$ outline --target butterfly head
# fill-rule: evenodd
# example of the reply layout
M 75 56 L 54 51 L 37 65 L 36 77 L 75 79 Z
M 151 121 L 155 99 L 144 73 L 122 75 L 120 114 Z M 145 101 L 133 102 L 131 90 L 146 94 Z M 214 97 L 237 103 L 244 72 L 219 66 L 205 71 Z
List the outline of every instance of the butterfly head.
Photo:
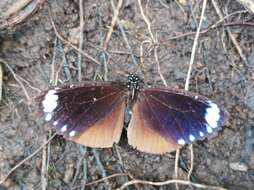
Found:
M 139 76 L 135 74 L 130 74 L 127 79 L 128 79 L 127 84 L 128 89 L 132 91 L 139 90 L 140 86 L 140 84 L 141 80 Z

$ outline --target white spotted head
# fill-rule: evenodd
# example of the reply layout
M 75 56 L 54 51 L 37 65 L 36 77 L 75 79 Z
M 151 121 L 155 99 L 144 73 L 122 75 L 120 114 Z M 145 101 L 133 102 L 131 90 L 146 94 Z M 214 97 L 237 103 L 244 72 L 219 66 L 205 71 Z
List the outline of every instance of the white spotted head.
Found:
M 54 111 L 54 110 L 57 106 L 58 95 L 54 94 L 56 93 L 56 90 L 49 90 L 45 96 L 44 100 L 42 101 L 43 111 L 46 113 L 50 113 Z
M 205 118 L 206 121 L 210 127 L 214 128 L 218 127 L 218 122 L 220 118 L 220 110 L 218 106 L 214 103 L 210 101 L 208 101 L 209 105 L 210 106 L 206 109 Z

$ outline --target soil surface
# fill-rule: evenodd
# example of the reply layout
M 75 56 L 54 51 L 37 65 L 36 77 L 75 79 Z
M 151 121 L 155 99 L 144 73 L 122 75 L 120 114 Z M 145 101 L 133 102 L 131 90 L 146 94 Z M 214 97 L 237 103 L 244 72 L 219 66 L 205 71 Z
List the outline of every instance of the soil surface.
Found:
M 114 12 L 111 1 L 87 0 L 83 2 L 83 12 L 80 12 L 79 0 L 53 0 L 44 3 L 40 9 L 21 23 L 0 31 L 0 55 L 3 77 L 1 86 L 3 90 L 0 105 L 0 180 L 2 180 L 14 166 L 24 159 L 32 155 L 53 133 L 46 129 L 43 120 L 34 113 L 33 97 L 55 83 L 60 84 L 79 80 L 79 62 L 81 66 L 81 80 L 124 80 L 129 73 L 138 73 L 147 84 L 160 86 L 164 85 L 161 74 L 170 87 L 184 89 L 194 41 L 200 18 L 203 1 L 170 1 L 166 0 L 154 1 L 141 1 L 143 8 L 141 12 L 139 1 L 131 0 L 123 1 L 114 28 L 107 44 L 106 37 L 111 28 Z M 190 79 L 189 90 L 209 97 L 230 112 L 230 121 L 221 131 L 210 138 L 193 144 L 194 157 L 193 170 L 190 180 L 194 183 L 230 189 L 254 189 L 254 155 L 252 151 L 254 137 L 254 16 L 235 1 L 220 1 L 218 7 L 225 17 L 221 21 L 213 4 L 208 0 L 204 15 Z M 175 179 L 175 152 L 159 156 L 139 152 L 127 144 L 126 132 L 124 131 L 120 142 L 114 149 L 96 149 L 86 148 L 57 136 L 52 140 L 49 145 L 21 165 L 0 185 L 0 189 L 46 189 L 82 189 L 117 189 L 129 181 L 136 179 L 158 182 Z M 186 180 L 190 166 L 190 149 L 185 145 L 180 154 L 177 179 Z M 129 186 L 128 189 L 176 189 L 176 184 L 166 184 L 157 186 L 138 184 Z M 16 1 L 4 2 L 0 4 L 1 17 L 6 8 L 14 5 Z M 179 184 L 179 189 L 200 189 L 197 187 Z M 124 174 L 100 181 L 95 181 L 114 174 Z M 77 51 L 81 38 L 82 44 L 84 54 Z M 84 23 L 80 24 L 80 15 L 83 15 Z M 142 11 L 150 25 L 150 32 Z M 237 41 L 233 44 L 232 37 Z M 52 19 L 55 25 L 55 30 L 52 24 Z

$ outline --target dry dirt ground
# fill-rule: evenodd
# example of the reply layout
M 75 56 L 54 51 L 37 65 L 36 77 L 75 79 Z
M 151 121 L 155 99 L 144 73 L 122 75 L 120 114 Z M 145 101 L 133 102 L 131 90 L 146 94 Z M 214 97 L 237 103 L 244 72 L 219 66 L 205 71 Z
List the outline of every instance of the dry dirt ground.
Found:
M 16 27 L 0 29 L 0 56 L 3 75 L 2 87 L 3 91 L 0 107 L 0 181 L 4 178 L 14 166 L 27 157 L 32 156 L 19 167 L 0 185 L 0 189 L 70 189 L 116 189 L 134 179 L 160 182 L 175 179 L 175 152 L 159 156 L 139 152 L 128 146 L 125 131 L 120 142 L 115 149 L 87 149 L 57 136 L 46 146 L 35 155 L 32 154 L 54 133 L 45 129 L 43 121 L 34 114 L 33 99 L 42 90 L 46 89 L 56 81 L 58 84 L 87 79 L 92 80 L 124 80 L 127 74 L 137 72 L 151 85 L 164 85 L 162 75 L 169 86 L 184 89 L 191 56 L 194 39 L 199 24 L 203 1 L 176 1 L 162 0 L 140 1 L 131 0 L 123 1 L 119 8 L 112 9 L 112 1 L 117 8 L 118 1 L 84 0 L 83 5 L 83 12 L 79 10 L 81 6 L 78 0 L 52 0 L 43 4 L 42 8 Z M 254 15 L 234 0 L 218 1 L 212 0 L 207 3 L 203 18 L 190 79 L 189 90 L 207 96 L 225 108 L 231 116 L 228 124 L 214 137 L 193 144 L 194 158 L 193 169 L 190 179 L 197 186 L 180 184 L 179 189 L 208 189 L 210 185 L 228 189 L 254 189 L 254 158 L 253 154 L 254 114 Z M 191 163 L 190 149 L 186 145 L 180 153 L 177 179 L 187 181 Z M 176 185 L 168 181 L 158 186 L 139 184 L 128 186 L 127 189 L 176 189 Z M 119 11 L 114 27 L 111 26 L 118 9 Z M 112 34 L 107 42 L 106 37 L 112 28 Z M 3 1 L 9 6 L 16 1 Z M 218 10 L 222 12 L 223 20 L 218 17 Z M 1 16 L 6 7 L 2 6 Z M 83 49 L 83 53 L 78 51 L 79 47 Z M 55 30 L 51 22 L 55 23 Z M 218 3 L 216 8 L 214 2 Z

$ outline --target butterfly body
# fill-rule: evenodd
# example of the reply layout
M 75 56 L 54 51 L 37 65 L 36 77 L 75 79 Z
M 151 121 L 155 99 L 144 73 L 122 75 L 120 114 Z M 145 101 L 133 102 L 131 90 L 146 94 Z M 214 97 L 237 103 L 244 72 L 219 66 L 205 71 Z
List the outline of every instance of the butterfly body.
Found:
M 64 135 L 65 138 L 86 146 L 103 148 L 110 147 L 119 141 L 123 127 L 124 121 L 124 112 L 127 106 L 131 108 L 132 116 L 128 128 L 128 138 L 129 144 L 141 151 L 151 153 L 160 154 L 173 151 L 186 144 L 203 139 L 213 132 L 219 130 L 228 117 L 228 113 L 224 110 L 220 108 L 214 103 L 205 97 L 192 93 L 180 90 L 173 89 L 166 87 L 155 87 L 145 88 L 140 86 L 141 82 L 137 75 L 129 75 L 127 83 L 117 82 L 91 82 L 75 83 L 68 85 L 61 85 L 44 92 L 36 98 L 39 110 L 44 116 L 45 121 L 60 134 Z

